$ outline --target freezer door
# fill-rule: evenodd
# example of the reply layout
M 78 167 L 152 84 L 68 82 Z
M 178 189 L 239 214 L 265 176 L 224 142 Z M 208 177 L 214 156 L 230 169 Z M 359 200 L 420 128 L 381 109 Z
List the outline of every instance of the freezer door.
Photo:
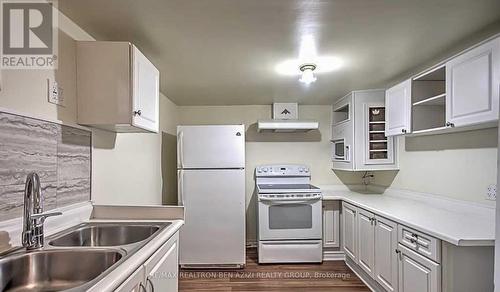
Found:
M 185 223 L 180 232 L 180 265 L 245 265 L 245 169 L 235 169 L 233 170 L 179 170 L 179 197 L 185 208 Z
M 243 168 L 245 165 L 245 132 L 244 125 L 218 125 L 214 126 L 178 126 L 177 131 L 177 137 L 178 149 L 177 160 L 178 168 L 189 169 L 197 169 L 204 168 L 208 169 L 217 168 Z

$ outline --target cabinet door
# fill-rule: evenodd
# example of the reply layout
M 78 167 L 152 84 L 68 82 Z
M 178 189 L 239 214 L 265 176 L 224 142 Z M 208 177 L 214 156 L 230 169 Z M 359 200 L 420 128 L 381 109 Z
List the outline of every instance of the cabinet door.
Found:
M 446 102 L 447 107 L 446 112 L 447 121 L 452 123 L 456 126 L 462 126 L 478 124 L 498 119 L 499 103 L 500 45 L 500 37 L 471 50 L 447 62 L 446 67 L 446 91 L 447 95 Z
M 357 247 L 357 243 L 356 220 L 356 208 L 343 202 L 343 206 L 342 215 L 343 213 L 342 238 L 343 243 L 342 247 L 347 256 L 351 257 L 351 258 L 355 263 L 358 260 L 357 255 L 358 254 Z
M 132 124 L 137 127 L 156 132 L 159 132 L 159 72 L 153 64 L 134 46 L 132 46 L 132 64 L 133 84 L 132 93 L 133 101 Z
M 339 201 L 324 201 L 323 204 L 323 247 L 326 248 L 340 247 L 340 234 L 339 230 L 340 226 L 339 222 L 340 216 L 340 205 Z
M 386 136 L 393 136 L 400 135 L 411 132 L 410 122 L 411 118 L 411 80 L 407 80 L 387 90 L 385 103 L 386 109 L 386 128 L 385 130 Z
M 145 283 L 146 291 L 152 291 L 173 292 L 178 291 L 178 232 L 173 237 L 156 252 L 145 264 L 146 272 L 147 274 Z
M 440 265 L 422 256 L 399 244 L 398 247 L 400 252 L 399 269 L 399 275 L 398 279 L 399 285 L 399 292 L 441 292 L 441 276 Z
M 374 277 L 377 282 L 384 287 L 386 291 L 393 292 L 399 291 L 397 282 L 398 274 L 398 264 L 396 251 L 398 242 L 397 237 L 397 225 L 396 223 L 376 215 L 375 228 L 375 256 Z
M 375 238 L 374 219 L 374 214 L 358 208 L 357 226 L 358 250 L 358 262 L 360 267 L 367 273 L 373 277 L 374 273 L 374 261 L 375 263 L 374 254 L 374 242 Z
M 142 292 L 145 290 L 145 286 L 143 282 L 145 278 L 145 271 L 144 266 L 142 266 L 136 270 L 131 276 L 116 289 L 115 292 Z

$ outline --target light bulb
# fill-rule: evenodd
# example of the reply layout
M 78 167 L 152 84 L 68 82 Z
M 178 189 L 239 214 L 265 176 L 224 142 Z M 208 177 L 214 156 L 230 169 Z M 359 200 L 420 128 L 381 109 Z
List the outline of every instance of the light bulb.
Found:
M 299 81 L 304 83 L 307 85 L 311 83 L 316 81 L 317 78 L 314 76 L 313 69 L 311 68 L 305 68 L 302 73 L 302 75 Z

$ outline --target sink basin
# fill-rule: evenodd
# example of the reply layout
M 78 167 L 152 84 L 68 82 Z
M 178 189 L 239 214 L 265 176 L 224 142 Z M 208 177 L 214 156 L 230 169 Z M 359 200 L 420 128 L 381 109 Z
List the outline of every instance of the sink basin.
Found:
M 88 249 L 72 250 L 54 249 L 29 252 L 23 252 L 10 255 L 0 259 L 0 275 L 1 291 L 56 291 L 65 290 L 78 287 L 88 283 L 100 275 L 123 257 L 124 253 L 120 251 L 111 249 Z
M 93 223 L 89 224 L 86 224 L 49 242 L 49 245 L 61 247 L 81 247 L 83 246 L 90 247 L 121 246 L 139 242 L 149 238 L 158 231 L 162 227 L 155 225 L 123 224 L 118 224 Z

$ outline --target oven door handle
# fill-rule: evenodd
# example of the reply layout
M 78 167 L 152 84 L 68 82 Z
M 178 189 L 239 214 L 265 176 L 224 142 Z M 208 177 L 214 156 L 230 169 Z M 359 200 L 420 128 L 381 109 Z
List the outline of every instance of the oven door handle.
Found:
M 266 202 L 268 202 L 272 204 L 281 204 L 285 203 L 290 204 L 309 203 L 321 200 L 321 198 L 317 197 L 313 198 L 307 199 L 299 199 L 289 198 L 285 199 L 267 198 L 260 198 L 259 201 Z

